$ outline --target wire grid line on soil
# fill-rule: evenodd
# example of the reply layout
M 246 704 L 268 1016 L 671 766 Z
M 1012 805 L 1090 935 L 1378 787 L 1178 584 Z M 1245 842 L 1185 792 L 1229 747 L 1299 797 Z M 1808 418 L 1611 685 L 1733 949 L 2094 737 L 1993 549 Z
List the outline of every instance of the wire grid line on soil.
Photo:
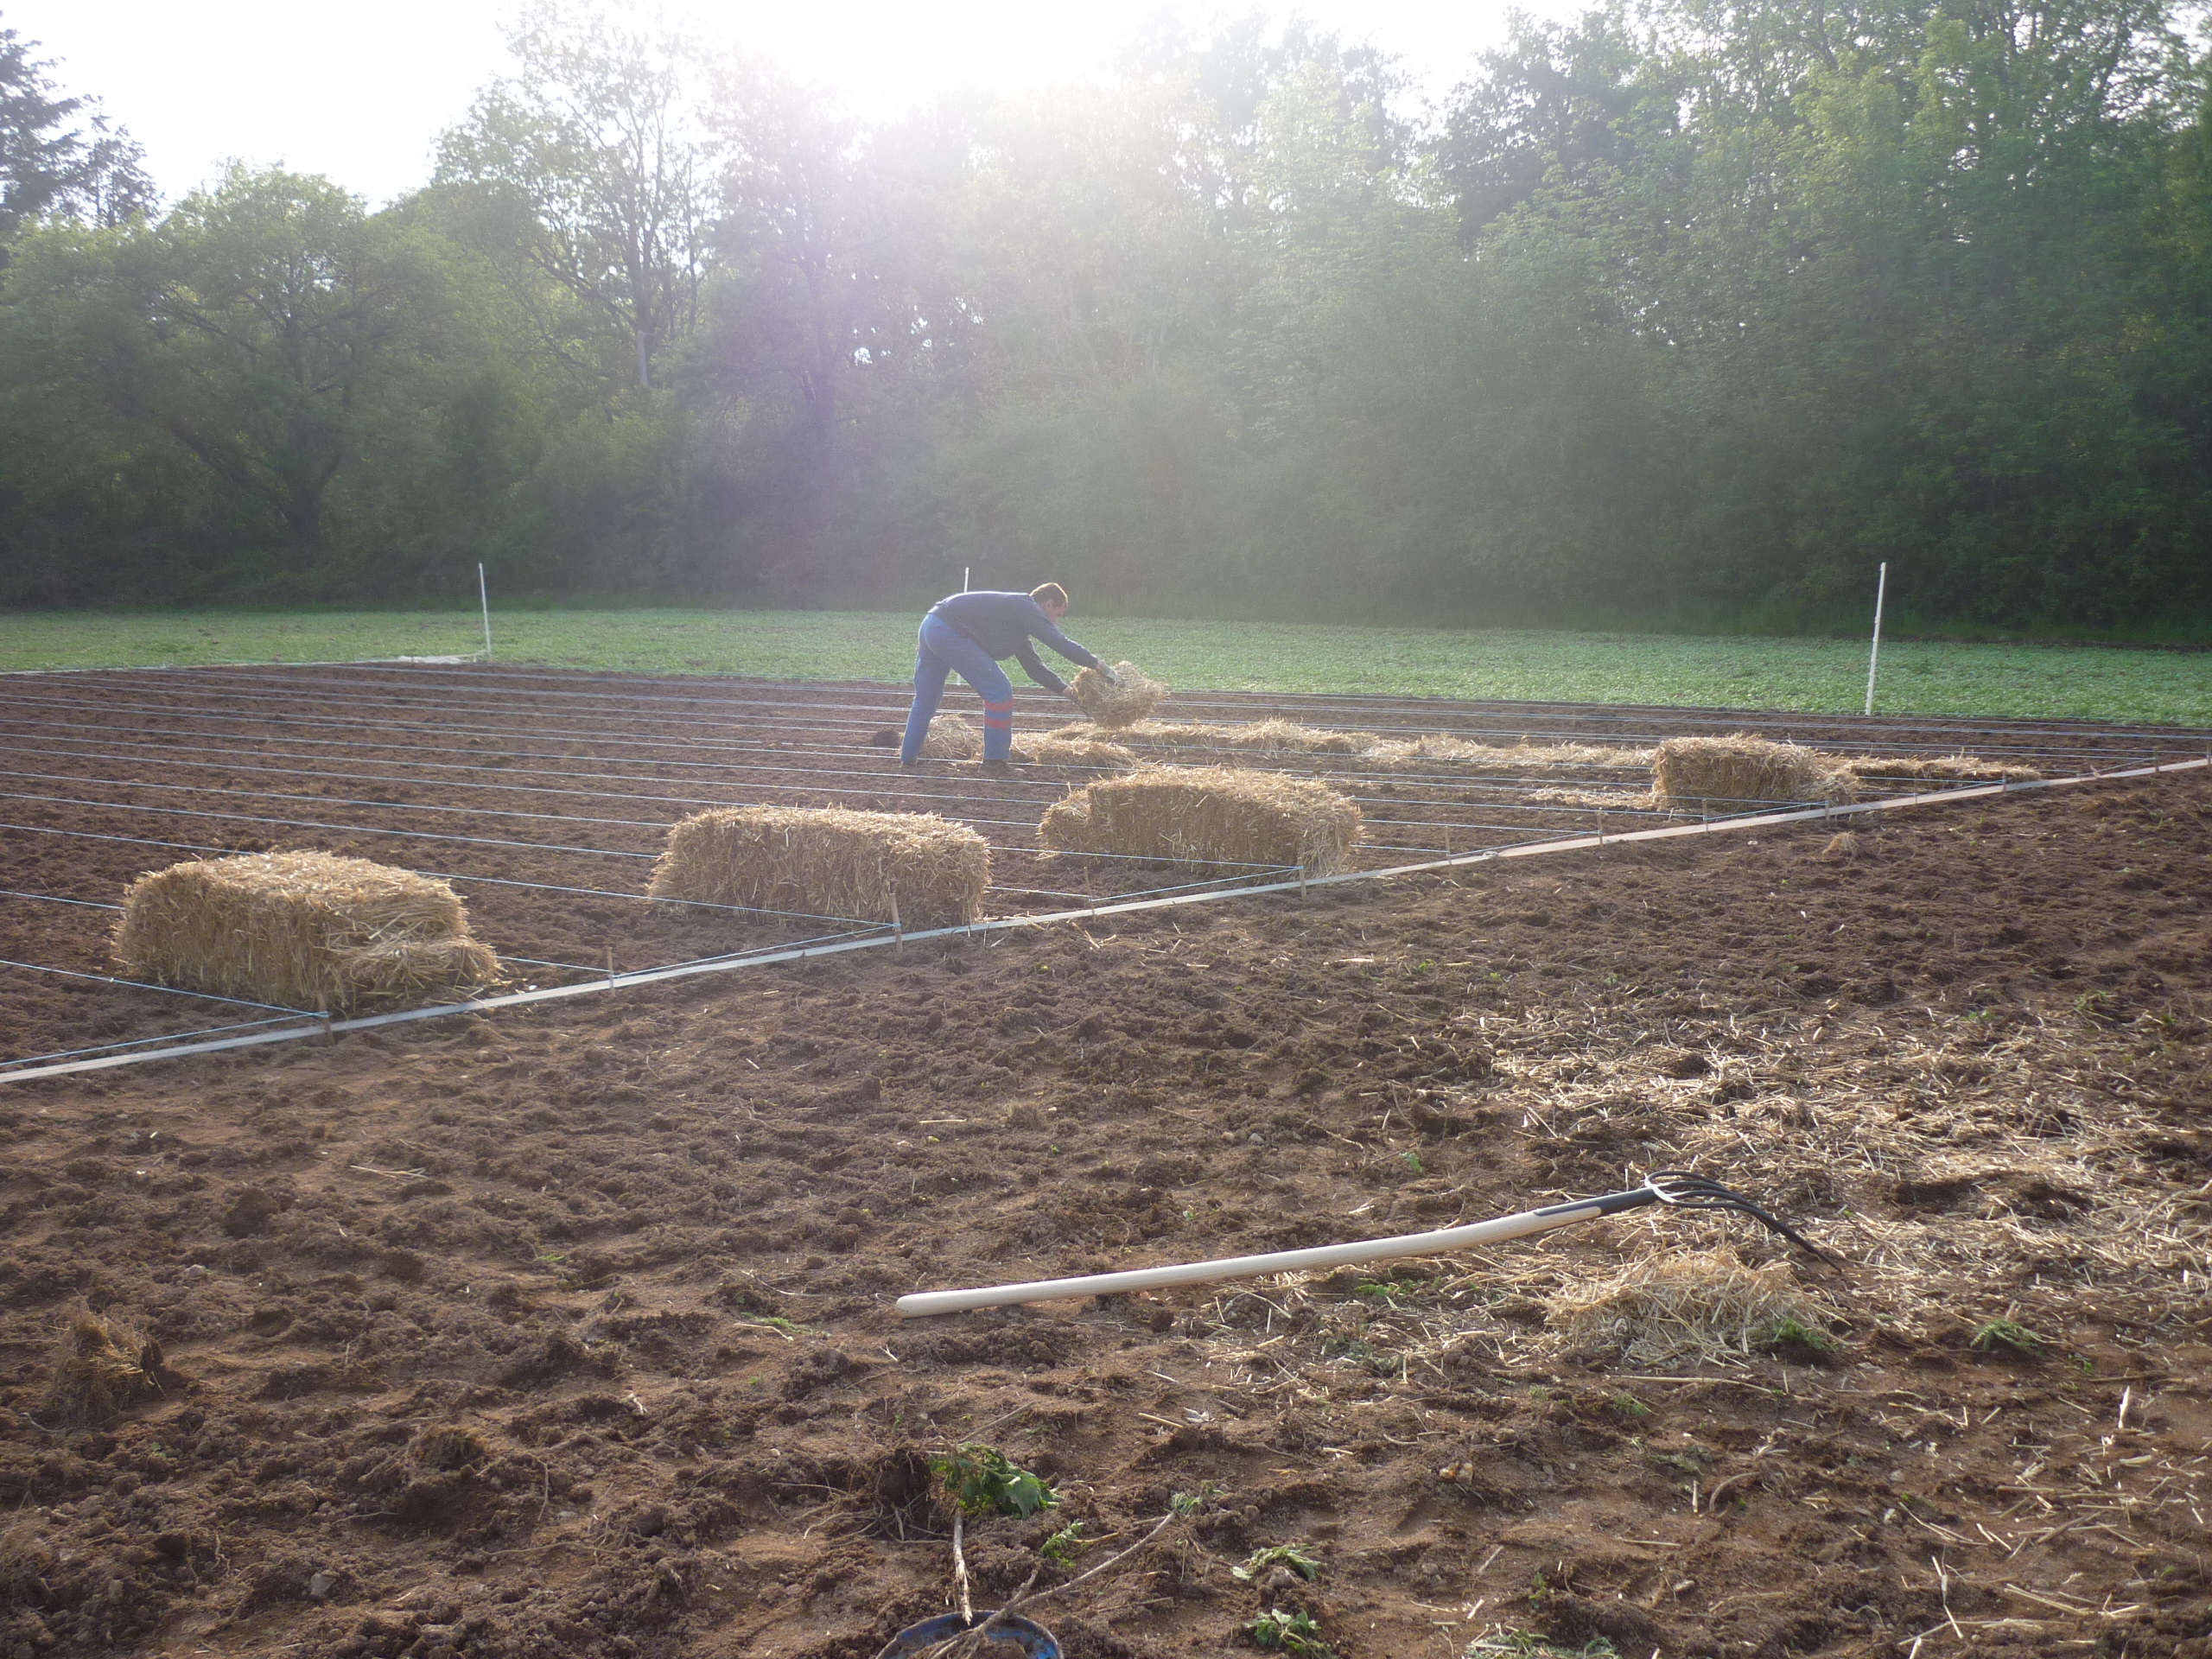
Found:
M 1721 711 L 1721 715 L 1705 723 L 1740 728 L 1747 723 L 1777 726 L 1814 726 L 1827 729 L 1842 728 L 1847 722 L 1834 716 L 1822 721 L 1798 715 Z M 411 727 L 395 721 L 335 715 L 313 716 L 316 726 L 372 727 L 480 734 L 496 734 L 499 728 L 472 728 L 444 721 Z M 733 721 L 777 719 L 782 709 L 792 705 L 771 702 L 733 709 L 717 721 L 690 722 L 726 727 Z M 16 702 L 99 708 L 117 707 L 113 702 L 79 699 L 48 699 L 17 695 Z M 618 737 L 624 734 L 560 728 L 545 734 L 553 737 L 583 739 Z M 2205 734 L 2178 731 L 2171 741 L 2161 735 L 2156 741 L 2181 743 L 2201 748 Z M 449 704 L 422 699 L 414 700 L 386 700 L 387 706 L 404 708 L 446 707 Z M 245 694 L 251 701 L 283 702 L 295 702 L 296 697 L 273 691 L 266 695 Z M 1954 748 L 1955 739 L 1919 745 L 1918 752 L 1933 753 Z M 1696 725 L 1705 711 L 1681 711 L 1669 723 Z M 308 717 L 276 714 L 262 716 L 273 723 L 308 723 Z M 2065 732 L 2052 730 L 2041 734 L 2082 739 L 2108 734 L 2103 732 Z M 1986 735 L 1990 724 L 1976 725 L 1961 721 L 1951 730 Z M 1494 735 L 1527 740 L 1531 734 L 1527 728 L 1497 732 Z M 697 745 L 702 739 L 665 740 L 668 746 Z M 2126 735 L 2143 741 L 2145 734 L 2139 731 L 2132 733 L 2114 732 L 2110 735 Z M 225 701 L 225 709 L 229 712 L 238 698 L 234 695 Z M 704 747 L 745 747 L 707 742 Z M 886 709 L 877 718 L 887 717 L 893 711 Z M 1656 710 L 1641 710 L 1647 716 L 1660 713 Z M 631 741 L 650 741 L 632 734 Z M 798 706 L 832 707 L 836 705 L 818 704 Z M 502 706 L 493 712 L 507 713 Z M 0 698 L 9 694 L 0 688 Z M 145 705 L 120 705 L 142 708 Z
M 1590 719 L 1592 705 L 1412 697 L 1384 693 L 1264 694 L 1185 691 L 1173 700 L 1177 707 L 1238 711 L 1317 704 L 1373 709 L 1399 708 L 1417 711 L 1489 712 L 1514 716 L 1516 723 L 1496 728 L 1494 734 L 1508 738 L 1528 734 L 1527 720 L 1555 712 L 1572 712 Z M 1613 723 L 1635 719 L 1665 722 L 1669 728 L 1738 727 L 1747 720 L 1837 727 L 1853 720 L 1850 715 L 1785 709 L 1749 710 L 1629 704 L 1605 707 L 1602 717 Z M 165 677 L 171 682 L 263 684 L 297 683 L 308 668 L 353 668 L 392 674 L 418 671 L 372 664 L 353 664 L 237 665 L 245 672 L 197 668 L 96 671 L 118 677 Z M 2140 730 L 2086 721 L 2037 723 L 2012 719 L 1999 721 L 2032 737 L 2076 739 L 2112 735 L 2140 735 Z M 568 681 L 567 671 L 511 668 L 474 669 L 455 664 L 440 677 L 484 682 L 502 691 L 528 681 Z M 707 707 L 716 700 L 695 690 L 689 696 L 664 700 L 643 694 L 575 693 L 558 685 L 532 687 L 531 695 L 544 697 L 594 698 L 632 705 L 667 701 Z M 1993 722 L 1964 715 L 1913 716 L 1910 724 L 1933 732 L 1981 734 Z M 693 687 L 728 685 L 744 695 L 791 687 L 787 682 L 650 679 L 646 683 Z M 853 704 L 785 696 L 781 707 L 844 711 Z M 822 685 L 854 684 L 855 696 L 897 696 L 891 684 L 828 682 Z M 904 712 L 904 703 L 886 702 L 862 710 L 878 719 Z M 315 682 L 335 689 L 358 688 L 368 675 Z M 1422 731 L 1427 725 L 1376 728 L 1370 716 L 1362 721 L 1365 729 Z M 1949 746 L 1940 738 L 1911 747 L 1925 753 Z M 399 690 L 404 683 L 394 677 L 380 683 Z M 2176 728 L 2176 736 L 2192 736 L 2187 728 Z M 608 677 L 582 677 L 608 683 Z
M 610 976 L 606 979 L 330 1022 L 321 1029 L 334 1033 L 369 1029 L 596 994 L 683 977 L 937 938 L 976 938 L 1012 929 L 1047 926 L 1101 916 L 1131 913 L 1456 869 L 1496 860 L 1560 854 L 1590 848 L 1689 837 L 1990 798 L 2030 791 L 2057 790 L 2207 770 L 2212 757 L 2111 772 L 2091 777 L 1993 785 L 1796 811 L 1630 832 L 1611 838 L 1584 836 L 1313 879 L 1103 904 L 1081 910 L 1004 918 L 935 930 L 838 942 L 816 950 L 803 946 L 747 957 L 741 963 L 721 962 Z M 0 1082 L 29 1079 L 290 1040 L 282 1033 L 176 1046 L 155 1052 L 0 1071 Z
M 506 769 L 481 764 L 466 768 L 452 763 L 416 761 L 416 765 L 444 770 L 468 770 L 502 774 L 486 780 L 437 779 L 415 776 L 323 771 L 300 766 L 268 766 L 232 760 L 219 762 L 176 760 L 176 747 L 149 743 L 141 747 L 159 749 L 166 769 L 248 772 L 276 776 L 359 783 L 398 784 L 410 787 L 491 790 L 511 793 L 628 799 L 670 804 L 711 806 L 731 804 L 720 798 L 691 796 L 642 794 L 633 791 L 572 789 L 517 783 L 505 774 Z M 1557 780 L 1541 777 L 1507 778 L 1471 771 L 1449 777 L 1392 778 L 1393 791 L 1465 789 L 1471 781 L 1488 788 L 1516 788 L 1533 791 L 1554 787 Z M 883 779 L 874 789 L 822 789 L 811 785 L 761 785 L 741 779 L 719 786 L 731 789 L 760 788 L 818 793 L 876 795 L 886 792 L 881 784 L 893 785 L 893 791 L 925 798 L 903 777 L 886 779 L 875 772 L 818 771 L 817 777 Z M 1648 787 L 1640 772 L 1634 783 L 1617 785 L 1621 797 L 1606 809 L 1632 815 L 1663 817 L 1666 810 L 1647 805 Z M 55 760 L 81 760 L 129 763 L 148 757 L 48 747 L 29 752 Z M 634 774 L 575 772 L 537 767 L 530 775 L 578 780 L 646 782 Z M 1342 781 L 1363 776 L 1357 772 L 1269 766 L 1255 768 Z M 1551 803 L 1520 804 L 1491 803 L 1491 810 L 1548 810 Z M 1355 795 L 1350 798 L 1364 806 L 1396 804 L 1395 795 Z M 1053 765 L 1054 772 L 1108 772 L 1112 769 Z M 232 755 L 264 752 L 196 748 L 194 752 Z M 208 786 L 208 793 L 251 793 L 248 791 Z M 1035 779 L 1023 781 L 1058 787 L 1057 779 Z M 17 777 L 51 779 L 54 774 L 16 772 Z M 714 766 L 719 770 L 747 770 L 710 763 L 685 763 Z M 188 790 L 202 786 L 172 785 L 164 787 Z M 324 757 L 298 756 L 291 759 L 312 761 Z M 76 774 L 67 774 L 61 780 L 77 781 Z M 785 768 L 760 767 L 749 770 L 780 771 Z M 107 783 L 113 780 L 87 779 L 81 781 Z

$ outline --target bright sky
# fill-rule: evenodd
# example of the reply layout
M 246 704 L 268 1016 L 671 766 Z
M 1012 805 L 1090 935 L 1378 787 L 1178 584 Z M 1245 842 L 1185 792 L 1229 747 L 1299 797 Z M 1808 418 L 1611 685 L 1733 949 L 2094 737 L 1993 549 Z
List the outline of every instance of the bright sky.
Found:
M 437 134 L 465 115 L 474 91 L 502 73 L 507 62 L 499 28 L 515 0 L 383 0 L 371 6 L 323 6 L 278 0 L 0 0 L 0 25 L 40 42 L 66 92 L 97 97 L 144 147 L 154 179 L 169 198 L 218 175 L 227 157 L 319 173 L 379 203 L 425 181 Z M 1035 87 L 1096 74 L 1131 30 L 1163 10 L 1157 0 L 961 0 L 957 5 L 904 0 L 832 0 L 812 5 L 683 0 L 703 24 L 783 63 L 803 80 L 833 90 L 861 118 L 887 118 L 938 92 L 963 86 Z M 1428 96 L 1440 99 L 1502 35 L 1509 0 L 1257 0 L 1232 6 L 1192 0 L 1172 9 L 1189 19 L 1295 12 L 1322 29 L 1396 53 Z M 1562 0 L 1523 0 L 1521 9 L 1546 15 L 1578 10 Z

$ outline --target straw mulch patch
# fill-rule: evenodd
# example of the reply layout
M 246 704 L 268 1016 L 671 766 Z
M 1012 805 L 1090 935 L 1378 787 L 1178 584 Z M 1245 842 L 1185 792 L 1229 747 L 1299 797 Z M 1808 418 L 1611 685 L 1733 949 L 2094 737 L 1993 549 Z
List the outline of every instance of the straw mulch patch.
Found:
M 1222 862 L 1301 867 L 1310 874 L 1331 874 L 1348 868 L 1361 830 L 1358 807 L 1338 792 L 1313 780 L 1235 769 L 1161 767 L 1093 783 L 1054 804 L 1044 815 L 1039 835 L 1047 846 L 1068 852 L 1115 854 L 1185 862 Z
M 1117 770 L 1132 770 L 1138 763 L 1134 753 L 1122 745 L 1086 738 L 1065 736 L 1056 732 L 1016 745 L 1016 757 L 1039 764 Z
M 1546 1321 L 1576 1348 L 1615 1352 L 1631 1363 L 1644 1366 L 1742 1356 L 1780 1342 L 1827 1341 L 1822 1320 L 1799 1288 L 1786 1262 L 1751 1268 L 1724 1250 L 1664 1254 L 1639 1262 L 1607 1278 L 1564 1286 L 1551 1297 Z
M 466 908 L 448 883 L 367 861 L 311 852 L 259 854 L 181 863 L 142 877 L 129 887 L 112 940 L 114 959 L 125 976 L 283 1007 L 338 1013 L 370 1002 L 475 989 L 498 978 L 497 957 L 470 934 Z
M 1166 683 L 1149 678 L 1126 660 L 1113 665 L 1117 683 L 1109 683 L 1093 668 L 1084 667 L 1070 683 L 1070 690 L 1076 702 L 1092 722 L 1109 730 L 1119 730 L 1147 718 L 1171 690 Z
M 1866 755 L 1844 757 L 1840 763 L 1872 793 L 1904 792 L 1889 785 L 1921 784 L 1942 788 L 1999 782 L 2022 782 L 2039 779 L 2045 774 L 2033 766 L 1993 760 L 1962 753 L 1946 756 L 1896 756 Z
M 96 1426 L 111 1423 L 133 1403 L 157 1389 L 153 1373 L 160 1369 L 159 1351 L 149 1348 L 126 1327 L 82 1307 L 73 1315 L 58 1346 L 45 1404 L 45 1410 L 70 1424 Z
M 982 753 L 982 730 L 961 715 L 940 715 L 933 717 L 926 732 L 920 752 L 921 759 L 974 760 Z
M 1837 758 L 1800 746 L 1738 734 L 1730 737 L 1671 737 L 1659 745 L 1653 765 L 1653 804 L 1679 809 L 1736 810 L 1756 804 L 1843 803 L 1857 798 L 1858 780 Z
M 1508 768 L 1521 773 L 1549 773 L 1649 766 L 1654 750 L 1583 743 L 1486 745 L 1433 734 L 1409 740 L 1387 739 L 1374 734 L 1313 728 L 1279 718 L 1233 725 L 1141 720 L 1115 729 L 1112 735 L 1122 742 L 1204 755 L 1223 765 L 1250 753 L 1324 755 L 1357 758 L 1363 770 L 1413 772 L 1474 767 Z M 1105 734 L 1100 726 L 1080 722 L 1062 728 L 1056 735 L 1096 738 Z
M 666 849 L 654 868 L 647 892 L 656 899 L 736 906 L 814 917 L 926 927 L 980 919 L 989 878 L 989 845 L 978 832 L 932 814 L 887 814 L 836 809 L 740 807 L 709 810 L 683 819 L 671 829 Z

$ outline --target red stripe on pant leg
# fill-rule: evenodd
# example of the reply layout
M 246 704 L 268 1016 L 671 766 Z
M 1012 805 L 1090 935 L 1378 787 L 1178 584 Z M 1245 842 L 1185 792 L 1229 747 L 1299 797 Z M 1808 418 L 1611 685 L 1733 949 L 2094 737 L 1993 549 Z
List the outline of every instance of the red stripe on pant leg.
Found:
M 1010 729 L 1013 712 L 1013 703 L 996 704 L 987 702 L 983 704 L 985 711 L 984 723 L 987 728 Z

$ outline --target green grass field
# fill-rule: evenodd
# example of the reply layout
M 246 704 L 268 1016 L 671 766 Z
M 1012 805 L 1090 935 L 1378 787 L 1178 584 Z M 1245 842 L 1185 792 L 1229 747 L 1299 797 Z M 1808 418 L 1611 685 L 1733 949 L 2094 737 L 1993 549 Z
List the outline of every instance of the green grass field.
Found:
M 1071 617 L 1070 632 L 1109 660 L 1128 659 L 1177 687 L 1253 691 L 1345 692 L 1844 712 L 1862 707 L 1866 664 L 1865 641 L 1319 626 L 1086 618 Z M 915 617 L 906 613 L 645 610 L 495 612 L 493 622 L 497 661 L 652 673 L 903 681 L 911 677 Z M 0 670 L 356 660 L 379 657 L 472 653 L 482 646 L 478 619 L 462 613 L 0 613 Z M 2089 718 L 2212 726 L 2212 654 L 2087 647 L 1889 642 L 1884 645 L 1877 712 Z

